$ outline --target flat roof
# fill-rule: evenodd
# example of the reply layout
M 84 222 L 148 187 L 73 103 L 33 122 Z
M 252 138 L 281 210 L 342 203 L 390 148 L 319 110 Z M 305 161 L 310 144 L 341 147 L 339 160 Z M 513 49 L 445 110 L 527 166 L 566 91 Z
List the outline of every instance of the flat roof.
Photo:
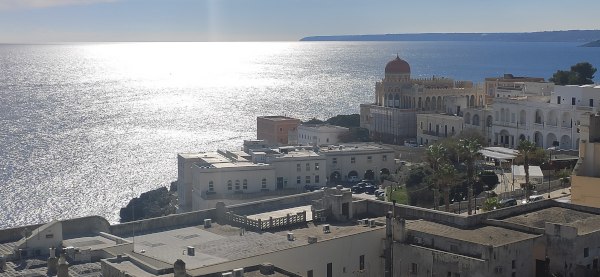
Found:
M 406 221 L 407 230 L 408 229 L 412 231 L 421 232 L 443 237 L 480 244 L 484 245 L 501 246 L 503 245 L 536 237 L 539 235 L 535 235 L 508 229 L 494 226 L 485 226 L 473 229 L 462 229 L 442 224 L 424 220 L 416 220 L 414 221 Z
M 323 146 L 319 148 L 320 152 L 340 152 L 363 151 L 371 151 L 382 150 L 389 151 L 393 152 L 394 150 L 388 147 L 382 145 L 374 144 L 343 144 L 341 145 L 337 145 Z
M 309 223 L 295 227 L 290 230 L 258 233 L 246 230 L 243 235 L 240 235 L 240 228 L 227 225 L 212 223 L 211 227 L 206 229 L 202 226 L 187 227 L 139 235 L 135 237 L 135 249 L 138 254 L 167 263 L 172 264 L 178 259 L 182 259 L 186 264 L 186 269 L 196 269 L 206 266 L 234 260 L 257 256 L 272 252 L 279 251 L 308 244 L 308 236 L 317 237 L 318 242 L 335 238 L 384 228 L 384 225 L 371 228 L 352 223 L 330 223 L 331 233 L 323 233 L 322 226 Z M 195 256 L 186 256 L 186 250 L 189 245 L 195 248 Z M 295 240 L 291 241 L 287 239 L 287 232 L 293 232 Z M 140 253 L 142 249 L 145 253 Z
M 536 228 L 545 228 L 545 223 L 548 222 L 562 224 L 569 224 L 592 217 L 597 218 L 599 217 L 594 214 L 558 207 L 552 207 L 540 210 L 506 218 L 501 220 L 508 222 Z
M 283 121 L 288 120 L 301 121 L 298 119 L 285 116 L 259 116 L 258 118 L 270 120 L 275 121 Z

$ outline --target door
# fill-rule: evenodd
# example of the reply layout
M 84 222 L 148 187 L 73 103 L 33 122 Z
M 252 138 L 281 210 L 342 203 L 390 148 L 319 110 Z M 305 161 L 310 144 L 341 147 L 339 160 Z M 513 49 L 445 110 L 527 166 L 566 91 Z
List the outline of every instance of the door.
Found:
M 284 187 L 284 178 L 282 177 L 278 177 L 277 180 L 277 189 L 283 189 Z

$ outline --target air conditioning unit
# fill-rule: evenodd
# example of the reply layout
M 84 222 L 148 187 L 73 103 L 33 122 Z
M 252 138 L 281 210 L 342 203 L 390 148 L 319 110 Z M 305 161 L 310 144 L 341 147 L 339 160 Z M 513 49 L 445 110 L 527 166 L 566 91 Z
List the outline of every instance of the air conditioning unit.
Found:
M 220 276 L 225 277 L 233 277 L 233 273 L 231 272 L 225 272 Z
M 362 225 L 364 226 L 368 226 L 369 224 L 369 219 L 362 219 Z
M 308 242 L 309 244 L 316 243 L 318 239 L 316 238 L 318 237 L 313 236 L 309 236 L 308 238 Z
M 287 235 L 287 240 L 290 241 L 294 241 L 294 233 L 290 232 L 288 232 Z
M 323 232 L 325 233 L 329 233 L 331 232 L 330 227 L 330 225 L 329 224 L 325 224 L 324 226 L 323 224 Z
M 233 272 L 233 276 L 236 277 L 243 277 L 244 275 L 244 269 L 242 268 L 237 268 L 239 269 L 234 269 Z
M 368 224 L 370 228 L 376 227 L 376 224 L 375 219 L 371 219 L 367 222 L 370 224 Z
M 210 219 L 204 219 L 204 228 L 210 228 L 211 226 L 212 220 Z

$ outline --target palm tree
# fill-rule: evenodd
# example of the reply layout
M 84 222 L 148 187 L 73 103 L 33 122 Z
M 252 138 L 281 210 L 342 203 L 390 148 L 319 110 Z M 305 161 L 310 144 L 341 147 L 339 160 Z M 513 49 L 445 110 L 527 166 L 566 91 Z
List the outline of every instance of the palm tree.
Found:
M 433 170 L 434 174 L 428 178 L 427 177 L 427 182 L 433 186 L 434 198 L 434 209 L 437 209 L 439 202 L 439 190 L 440 190 L 437 173 L 440 165 L 445 161 L 446 157 L 446 149 L 440 144 L 433 144 L 428 146 L 426 150 L 426 159 L 430 165 L 431 169 Z
M 456 183 L 458 176 L 457 172 L 454 166 L 450 163 L 443 163 L 439 165 L 437 172 L 435 172 L 438 189 L 443 190 L 444 196 L 445 211 L 448 212 L 450 207 L 450 190 Z
M 459 150 L 460 156 L 466 165 L 467 167 L 467 181 L 469 186 L 468 199 L 468 214 L 471 215 L 473 207 L 472 208 L 473 187 L 475 172 L 475 162 L 480 159 L 481 155 L 479 152 L 482 147 L 477 140 L 471 139 L 466 139 L 462 140 L 459 140 Z
M 530 156 L 536 151 L 537 147 L 534 143 L 527 140 L 521 140 L 517 148 L 518 152 L 519 150 L 519 154 L 523 159 L 523 163 L 525 174 L 525 182 L 526 198 L 528 198 L 531 194 L 532 186 L 529 181 L 529 172 Z

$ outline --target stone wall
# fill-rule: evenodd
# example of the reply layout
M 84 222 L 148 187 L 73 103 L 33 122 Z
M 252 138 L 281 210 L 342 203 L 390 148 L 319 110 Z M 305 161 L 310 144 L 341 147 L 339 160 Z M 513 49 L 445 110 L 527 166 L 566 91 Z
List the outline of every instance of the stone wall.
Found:
M 160 217 L 141 220 L 126 223 L 118 224 L 110 226 L 110 233 L 116 235 L 125 235 L 132 234 L 133 231 L 138 232 L 145 232 L 159 229 L 168 228 L 183 227 L 203 224 L 205 219 L 211 219 L 215 217 L 215 209 L 209 209 L 207 210 L 197 211 L 171 215 Z

